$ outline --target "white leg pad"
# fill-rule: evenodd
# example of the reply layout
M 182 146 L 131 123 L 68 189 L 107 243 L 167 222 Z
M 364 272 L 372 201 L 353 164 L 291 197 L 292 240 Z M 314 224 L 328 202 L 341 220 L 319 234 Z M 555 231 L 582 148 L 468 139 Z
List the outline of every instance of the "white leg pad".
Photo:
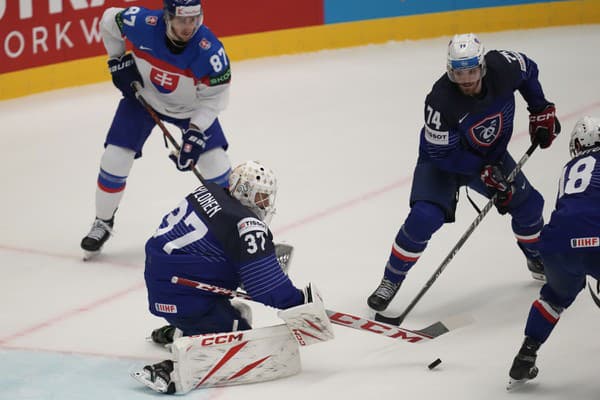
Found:
M 172 345 L 174 368 L 171 378 L 175 383 L 177 394 L 184 394 L 194 389 L 221 386 L 226 386 L 266 381 L 296 374 L 301 370 L 299 347 L 286 325 L 282 324 L 275 326 L 242 331 L 192 336 L 179 338 Z

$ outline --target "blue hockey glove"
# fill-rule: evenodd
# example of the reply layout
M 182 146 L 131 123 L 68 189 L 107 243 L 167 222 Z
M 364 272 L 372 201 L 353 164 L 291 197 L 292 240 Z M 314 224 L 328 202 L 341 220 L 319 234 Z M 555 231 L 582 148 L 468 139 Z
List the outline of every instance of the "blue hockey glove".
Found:
M 548 148 L 561 130 L 561 126 L 556 114 L 556 110 L 554 104 L 550 103 L 540 110 L 530 110 L 530 114 L 529 118 L 530 122 L 529 127 L 529 131 L 532 143 L 537 141 L 542 149 Z
M 495 203 L 500 214 L 504 214 L 508 212 L 508 207 L 513 195 L 513 187 L 506 179 L 499 166 L 495 165 L 485 165 L 482 170 L 480 176 L 483 183 L 496 194 Z
M 187 171 L 192 169 L 197 162 L 199 157 L 206 145 L 204 134 L 196 128 L 189 127 L 183 134 L 183 142 L 178 156 L 173 153 L 169 156 L 176 166 L 181 171 Z
M 124 97 L 135 98 L 135 91 L 131 86 L 134 81 L 139 81 L 143 86 L 143 82 L 132 55 L 128 53 L 117 59 L 115 58 L 108 60 L 109 71 L 111 74 L 113 83 L 122 93 Z

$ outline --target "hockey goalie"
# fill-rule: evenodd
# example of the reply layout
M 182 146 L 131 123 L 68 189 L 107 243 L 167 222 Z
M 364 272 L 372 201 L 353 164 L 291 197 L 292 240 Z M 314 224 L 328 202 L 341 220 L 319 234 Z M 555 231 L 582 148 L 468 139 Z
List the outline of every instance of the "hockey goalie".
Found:
M 172 358 L 153 365 L 147 365 L 140 371 L 135 371 L 131 374 L 135 379 L 157 392 L 169 394 L 184 394 L 194 389 L 262 382 L 294 375 L 301 371 L 300 346 L 306 346 L 333 339 L 333 332 L 321 299 L 318 293 L 309 293 L 315 290 L 314 286 L 309 285 L 308 292 L 310 302 L 281 311 L 277 314 L 286 322 L 279 325 L 254 329 L 199 335 L 177 337 L 170 346 Z M 250 309 L 246 304 L 234 301 L 233 305 L 244 310 L 247 319 Z
M 332 327 L 319 293 L 312 284 L 301 290 L 294 286 L 287 274 L 293 247 L 282 244 L 275 245 L 268 225 L 275 210 L 276 179 L 272 170 L 258 162 L 248 161 L 235 168 L 229 179 L 229 190 L 206 181 L 188 195 L 177 207 L 165 216 L 155 233 L 146 243 L 145 277 L 150 313 L 167 320 L 168 324 L 151 332 L 152 342 L 171 348 L 171 358 L 131 373 L 134 378 L 157 392 L 184 394 L 196 388 L 231 385 L 269 380 L 291 375 L 300 372 L 299 347 L 333 339 Z M 255 301 L 279 310 L 278 314 L 285 324 L 252 330 L 251 309 L 246 303 L 231 300 L 227 291 L 234 291 L 241 287 Z M 172 283 L 174 275 L 185 280 L 206 282 L 209 287 L 222 289 L 209 290 Z

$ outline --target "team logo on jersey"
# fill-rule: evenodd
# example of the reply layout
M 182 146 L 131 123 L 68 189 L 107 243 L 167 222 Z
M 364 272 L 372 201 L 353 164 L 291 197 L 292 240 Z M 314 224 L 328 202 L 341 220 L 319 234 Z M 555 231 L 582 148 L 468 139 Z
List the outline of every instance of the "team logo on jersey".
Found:
M 251 232 L 256 231 L 267 233 L 267 227 L 265 223 L 261 221 L 256 218 L 250 217 L 246 217 L 239 221 L 237 225 L 240 238 L 247 233 Z
M 581 248 L 600 247 L 600 238 L 598 237 L 586 237 L 584 238 L 574 238 L 570 239 L 571 244 L 571 248 Z
M 488 117 L 481 121 L 474 124 L 470 129 L 470 135 L 473 141 L 480 146 L 487 147 L 492 145 L 500 136 L 502 129 L 502 114 L 498 112 L 498 114 Z
M 176 314 L 177 312 L 177 306 L 173 304 L 172 304 L 155 303 L 155 307 L 156 311 L 163 313 Z
M 150 73 L 150 79 L 159 92 L 164 93 L 170 93 L 176 90 L 178 85 L 179 79 L 179 75 L 173 74 L 153 67 Z
M 158 17 L 156 16 L 147 16 L 145 19 L 145 23 L 152 26 L 156 26 L 156 25 L 158 21 Z
M 210 49 L 212 45 L 210 41 L 205 38 L 202 38 L 200 42 L 199 41 L 199 45 L 202 49 L 206 50 Z

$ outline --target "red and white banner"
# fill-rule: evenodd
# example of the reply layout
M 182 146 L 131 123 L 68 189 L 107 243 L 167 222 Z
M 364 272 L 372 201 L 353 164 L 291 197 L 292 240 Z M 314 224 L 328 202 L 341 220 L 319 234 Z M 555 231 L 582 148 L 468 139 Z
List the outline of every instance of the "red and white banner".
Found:
M 163 0 L 0 0 L 0 73 L 9 72 L 101 55 L 105 53 L 99 30 L 99 23 L 104 10 L 109 7 L 121 7 L 140 6 L 152 9 L 161 9 L 163 4 Z M 322 24 L 323 18 L 323 0 L 303 0 L 302 5 L 298 7 L 290 7 L 287 1 L 277 0 L 203 0 L 202 4 L 205 12 L 205 22 L 218 37 Z
M 103 54 L 104 50 L 99 31 L 99 24 L 103 11 L 108 7 L 125 7 L 137 5 L 155 8 L 161 8 L 162 0 L 0 0 L 0 61 L 0 73 L 8 72 Z

